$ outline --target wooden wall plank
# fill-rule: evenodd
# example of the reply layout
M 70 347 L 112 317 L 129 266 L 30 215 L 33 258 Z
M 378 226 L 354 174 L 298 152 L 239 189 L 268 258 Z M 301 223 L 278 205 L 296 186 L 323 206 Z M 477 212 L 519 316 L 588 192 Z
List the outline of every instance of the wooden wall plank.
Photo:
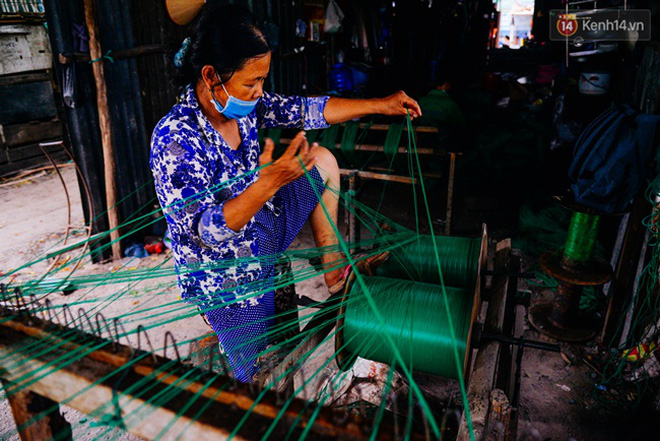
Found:
M 57 119 L 52 121 L 27 123 L 4 126 L 3 129 L 5 146 L 11 147 L 29 143 L 33 143 L 62 137 L 63 131 L 62 122 Z
M 51 119 L 57 116 L 57 112 L 51 82 L 43 81 L 4 86 L 0 86 L 0 124 L 4 125 L 25 122 L 35 120 Z

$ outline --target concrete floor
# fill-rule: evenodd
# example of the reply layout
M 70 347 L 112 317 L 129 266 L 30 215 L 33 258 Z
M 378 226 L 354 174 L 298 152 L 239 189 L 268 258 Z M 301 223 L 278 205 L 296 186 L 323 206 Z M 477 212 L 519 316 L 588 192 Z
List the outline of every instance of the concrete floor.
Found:
M 613 415 L 598 407 L 590 396 L 595 382 L 592 371 L 579 358 L 584 354 L 574 347 L 564 346 L 565 358 L 559 354 L 530 350 L 526 351 L 522 367 L 519 433 L 538 433 L 540 437 L 534 439 L 564 441 L 571 439 L 590 441 L 617 439 L 609 429 L 614 420 Z M 42 253 L 62 240 L 67 223 L 67 206 L 59 179 L 52 173 L 21 184 L 0 187 L 0 271 L 4 273 L 36 258 Z M 140 323 L 155 323 L 149 315 L 139 311 L 178 299 L 178 292 L 173 277 L 158 280 L 157 286 L 143 282 L 139 284 L 113 284 L 92 290 L 80 290 L 66 298 L 58 294 L 52 300 L 57 303 L 89 299 L 91 308 L 102 311 L 107 318 L 129 311 L 136 311 L 136 318 L 126 324 L 129 329 Z M 206 334 L 209 330 L 198 315 L 188 319 L 175 321 L 149 330 L 155 348 L 162 348 L 164 331 L 170 330 L 179 342 Z M 116 430 L 106 433 L 106 428 L 90 425 L 93 421 L 70 408 L 64 407 L 65 416 L 74 426 L 74 440 L 96 440 L 105 432 L 104 438 L 126 440 L 138 439 L 132 435 Z M 62 171 L 72 199 L 71 226 L 82 226 L 83 219 L 74 168 L 68 167 Z M 428 390 L 459 405 L 457 384 L 451 381 L 429 381 L 422 378 L 419 383 L 428 382 Z M 328 295 L 320 276 L 296 284 L 298 295 L 305 295 L 320 301 Z M 0 439 L 18 439 L 16 435 L 11 436 L 13 422 L 6 400 L 0 400 Z M 121 263 L 125 269 L 151 267 L 163 263 L 169 256 L 162 255 L 141 259 L 123 259 Z M 306 369 L 311 373 L 333 353 L 331 341 L 316 352 Z M 45 261 L 18 272 L 17 277 L 24 280 L 34 278 L 44 272 L 50 263 Z M 86 262 L 78 274 L 102 274 L 117 268 L 114 264 L 96 265 Z M 292 246 L 305 247 L 312 243 L 311 232 L 306 228 Z M 412 219 L 411 211 L 397 210 L 391 215 L 399 222 Z M 527 326 L 525 334 L 529 339 L 545 340 Z M 112 293 L 124 292 L 118 301 L 106 301 Z M 68 256 L 75 259 L 77 251 L 72 251 Z M 333 361 L 330 369 L 337 369 Z

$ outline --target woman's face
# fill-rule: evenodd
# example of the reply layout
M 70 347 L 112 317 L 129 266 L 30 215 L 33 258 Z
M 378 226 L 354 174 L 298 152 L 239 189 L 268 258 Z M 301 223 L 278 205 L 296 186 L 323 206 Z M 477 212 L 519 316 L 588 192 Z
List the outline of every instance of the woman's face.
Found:
M 263 56 L 248 60 L 242 68 L 236 71 L 224 85 L 228 93 L 238 99 L 248 101 L 253 101 L 261 97 L 263 93 L 263 86 L 270 69 L 271 53 L 269 52 Z M 222 105 L 226 105 L 227 96 L 219 85 L 219 81 L 216 76 L 214 83 L 217 86 L 213 89 L 216 97 Z

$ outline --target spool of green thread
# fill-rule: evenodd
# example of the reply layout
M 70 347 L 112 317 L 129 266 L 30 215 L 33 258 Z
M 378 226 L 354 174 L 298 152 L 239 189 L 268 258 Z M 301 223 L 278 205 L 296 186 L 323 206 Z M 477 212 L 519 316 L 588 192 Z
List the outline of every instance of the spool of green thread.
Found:
M 408 368 L 412 370 L 438 375 L 447 378 L 458 379 L 458 374 L 442 291 L 442 287 L 438 285 L 378 277 L 368 277 L 364 281 L 386 325 L 381 327 L 358 282 L 354 283 L 345 299 L 344 320 L 337 337 L 338 363 L 343 370 L 349 369 L 357 356 L 376 361 L 391 364 L 395 358 L 388 336 L 392 339 Z M 470 331 L 474 293 L 466 289 L 445 287 L 454 328 L 460 359 L 465 361 Z M 465 366 L 459 366 L 462 372 Z
M 375 275 L 385 277 L 430 283 L 439 284 L 440 278 L 431 236 L 419 236 L 416 240 L 391 250 L 391 256 L 386 262 L 377 268 Z M 476 281 L 478 270 L 481 247 L 481 238 L 476 239 L 444 236 L 435 237 L 443 278 L 444 285 L 472 290 Z
M 583 263 L 589 261 L 592 257 L 598 231 L 600 217 L 596 215 L 579 212 L 574 212 L 571 219 L 568 235 L 563 256 L 568 262 L 574 262 Z

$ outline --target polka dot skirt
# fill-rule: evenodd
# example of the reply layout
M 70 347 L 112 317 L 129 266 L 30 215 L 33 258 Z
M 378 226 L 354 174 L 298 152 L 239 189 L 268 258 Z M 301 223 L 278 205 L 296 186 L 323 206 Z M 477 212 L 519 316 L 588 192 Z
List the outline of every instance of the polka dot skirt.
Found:
M 269 342 L 268 331 L 272 326 L 275 311 L 273 290 L 260 297 L 259 304 L 246 306 L 233 305 L 223 306 L 205 313 L 208 321 L 218 336 L 219 341 L 227 355 L 234 377 L 241 382 L 249 382 L 258 370 L 258 357 L 266 348 Z M 300 231 L 313 210 L 319 204 L 313 185 L 320 196 L 324 190 L 324 183 L 316 167 L 310 171 L 311 183 L 306 175 L 284 186 L 276 193 L 272 204 L 264 205 L 255 216 L 259 239 L 259 255 L 267 258 L 263 266 L 265 279 L 272 279 L 275 274 L 275 265 L 278 255 L 286 250 Z

